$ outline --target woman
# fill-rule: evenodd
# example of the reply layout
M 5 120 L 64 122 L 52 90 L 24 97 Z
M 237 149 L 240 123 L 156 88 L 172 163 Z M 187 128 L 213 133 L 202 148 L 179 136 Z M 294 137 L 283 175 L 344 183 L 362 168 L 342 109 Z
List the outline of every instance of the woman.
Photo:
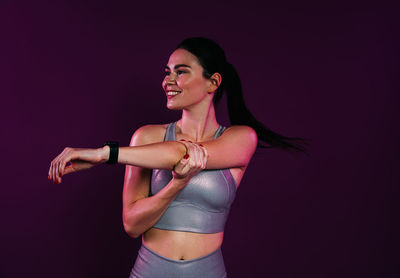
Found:
M 77 149 L 67 148 L 51 162 L 48 178 L 60 184 L 62 176 L 68 173 L 86 169 L 103 162 L 127 164 L 123 192 L 123 221 L 126 232 L 135 239 L 142 235 L 142 244 L 130 277 L 227 277 L 220 246 L 223 240 L 223 230 L 237 187 L 256 148 L 259 140 L 273 147 L 278 147 L 288 150 L 305 151 L 301 144 L 290 143 L 289 140 L 302 141 L 302 138 L 291 138 L 282 136 L 266 128 L 253 117 L 244 104 L 240 80 L 233 66 L 227 62 L 224 52 L 214 41 L 204 38 L 190 38 L 183 41 L 171 55 L 165 69 L 166 74 L 162 84 L 167 97 L 167 108 L 175 110 L 182 110 L 182 118 L 176 122 L 166 125 L 150 125 L 142 127 L 133 134 L 130 147 L 119 147 L 112 142 L 99 149 Z M 223 90 L 227 93 L 228 109 L 232 126 L 226 129 L 218 124 L 215 114 L 214 104 L 221 98 Z

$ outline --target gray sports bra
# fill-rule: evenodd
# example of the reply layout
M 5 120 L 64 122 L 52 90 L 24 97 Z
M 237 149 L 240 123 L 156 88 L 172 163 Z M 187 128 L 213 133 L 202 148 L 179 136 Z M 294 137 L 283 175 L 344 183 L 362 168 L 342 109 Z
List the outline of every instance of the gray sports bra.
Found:
M 219 169 L 215 170 L 203 170 L 193 176 L 187 185 L 181 190 L 160 219 L 153 227 L 166 230 L 183 231 L 201 233 L 215 233 L 223 231 L 229 213 L 230 207 L 235 197 L 236 191 L 236 183 L 229 169 Z M 169 183 L 172 178 L 172 172 L 169 170 L 154 169 L 152 173 L 150 188 L 150 195 L 154 195 Z M 168 124 L 164 141 L 176 141 L 176 122 Z M 216 132 L 214 139 L 220 136 L 225 129 L 225 127 L 220 126 Z

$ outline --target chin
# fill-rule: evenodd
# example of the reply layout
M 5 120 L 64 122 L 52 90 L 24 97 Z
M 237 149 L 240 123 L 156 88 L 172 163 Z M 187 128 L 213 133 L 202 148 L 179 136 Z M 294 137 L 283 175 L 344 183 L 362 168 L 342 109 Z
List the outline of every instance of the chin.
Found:
M 181 110 L 184 108 L 177 105 L 167 103 L 166 107 L 170 110 Z

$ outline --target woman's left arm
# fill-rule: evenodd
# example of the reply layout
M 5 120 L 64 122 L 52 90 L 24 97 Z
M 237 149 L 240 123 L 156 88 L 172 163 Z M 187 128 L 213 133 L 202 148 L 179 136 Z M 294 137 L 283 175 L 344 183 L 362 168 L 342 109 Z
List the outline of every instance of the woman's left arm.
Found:
M 119 147 L 118 163 L 152 169 L 166 169 L 173 170 L 174 168 L 187 152 L 187 149 L 184 143 L 175 141 L 166 141 L 168 142 L 163 142 L 131 147 Z M 63 175 L 87 169 L 108 161 L 110 153 L 110 147 L 106 145 L 104 147 L 95 149 L 85 148 L 73 148 L 67 147 L 51 162 L 48 174 L 48 179 L 54 181 L 54 183 L 61 183 L 61 179 Z
M 221 136 L 216 139 L 204 142 L 198 143 L 205 147 L 208 154 L 208 160 L 206 165 L 206 169 L 218 169 L 246 167 L 255 151 L 258 141 L 256 132 L 251 127 L 245 126 L 233 126 L 226 129 Z M 168 141 L 166 142 L 144 145 L 136 147 L 123 147 L 119 148 L 119 154 L 118 163 L 125 164 L 134 165 L 146 168 L 157 169 L 168 169 L 172 170 L 186 152 L 185 148 L 179 149 L 184 145 L 189 144 L 184 141 Z M 108 160 L 109 150 L 106 150 L 103 155 L 103 159 Z
M 205 169 L 219 169 L 239 167 L 246 167 L 250 160 L 257 146 L 257 135 L 252 128 L 245 126 L 232 126 L 225 131 L 221 136 L 214 140 L 201 143 L 208 152 L 208 161 Z M 173 170 L 175 166 L 183 157 L 187 151 L 184 141 L 168 141 L 163 142 L 131 147 L 119 147 L 118 163 L 152 169 L 166 169 Z M 97 149 L 85 149 L 65 148 L 63 152 L 52 161 L 49 171 L 49 178 L 57 183 L 61 183 L 61 177 L 66 174 L 90 168 L 98 164 L 106 162 L 109 157 L 110 150 L 109 146 L 105 146 Z M 71 165 L 67 165 L 70 161 Z

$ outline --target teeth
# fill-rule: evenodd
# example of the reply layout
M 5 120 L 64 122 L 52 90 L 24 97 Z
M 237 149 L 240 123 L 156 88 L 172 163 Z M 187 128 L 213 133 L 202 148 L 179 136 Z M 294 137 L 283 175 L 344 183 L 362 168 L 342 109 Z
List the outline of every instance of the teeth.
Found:
M 176 95 L 180 93 L 181 92 L 175 91 L 171 91 L 167 92 L 167 95 L 170 96 Z

